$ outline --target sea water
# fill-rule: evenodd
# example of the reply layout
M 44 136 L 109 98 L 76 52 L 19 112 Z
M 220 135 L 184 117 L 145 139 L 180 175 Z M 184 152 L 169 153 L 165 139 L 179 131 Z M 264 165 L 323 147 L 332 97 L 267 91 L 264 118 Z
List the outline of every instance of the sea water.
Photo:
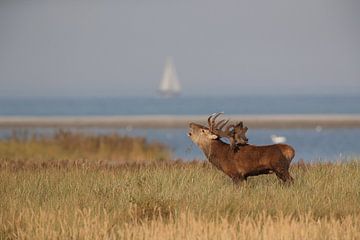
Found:
M 221 111 L 227 114 L 331 114 L 360 114 L 360 96 L 249 96 L 245 97 L 183 97 L 166 99 L 162 98 L 83 98 L 79 99 L 73 98 L 0 98 L 0 116 L 92 116 L 170 114 L 175 115 L 208 114 Z M 296 150 L 295 160 L 303 159 L 307 161 L 331 161 L 348 159 L 354 156 L 360 157 L 360 128 L 320 128 L 316 129 L 249 129 L 248 134 L 250 143 L 258 145 L 272 144 L 270 136 L 274 134 L 286 137 L 287 143 L 293 146 Z M 205 159 L 204 155 L 200 151 L 190 140 L 187 136 L 187 129 L 183 128 L 177 129 L 136 129 L 114 128 L 84 128 L 70 130 L 89 132 L 96 134 L 105 134 L 115 132 L 132 136 L 143 136 L 149 141 L 160 141 L 172 149 L 174 158 L 190 159 Z M 51 134 L 58 129 L 34 128 L 25 130 L 29 133 Z M 2 128 L 0 132 L 0 138 L 10 137 L 14 129 Z M 14 131 L 22 131 L 20 128 Z
M 220 97 L 216 96 L 210 97 L 184 97 L 170 98 L 148 97 L 129 97 L 107 98 L 0 98 L 0 116 L 86 116 L 137 115 L 152 115 L 161 114 L 182 115 L 186 114 L 195 115 L 204 115 L 216 112 L 224 112 L 227 114 L 336 114 L 360 114 L 360 96 L 348 96 L 344 95 L 334 96 L 242 96 Z
M 354 157 L 360 158 L 360 141 L 358 140 L 360 136 L 360 128 L 353 129 L 347 128 L 340 128 L 336 129 L 330 128 L 324 128 L 320 131 L 317 129 L 248 129 L 249 144 L 264 145 L 272 144 L 270 136 L 274 134 L 287 137 L 287 143 L 293 146 L 296 150 L 295 161 L 302 159 L 306 161 L 339 161 L 350 159 Z M 97 134 L 104 134 L 117 133 L 122 135 L 135 136 L 141 136 L 146 138 L 148 142 L 155 141 L 160 142 L 166 145 L 172 150 L 174 159 L 194 160 L 192 159 L 202 160 L 206 158 L 193 142 L 187 136 L 188 129 L 183 128 L 171 129 L 137 129 L 115 128 L 68 128 L 62 130 L 76 131 L 84 133 Z M 59 129 L 49 128 L 44 128 L 12 129 L 7 128 L 3 129 L 0 128 L 0 139 L 10 138 L 15 131 L 20 136 L 30 136 L 34 134 L 50 135 Z

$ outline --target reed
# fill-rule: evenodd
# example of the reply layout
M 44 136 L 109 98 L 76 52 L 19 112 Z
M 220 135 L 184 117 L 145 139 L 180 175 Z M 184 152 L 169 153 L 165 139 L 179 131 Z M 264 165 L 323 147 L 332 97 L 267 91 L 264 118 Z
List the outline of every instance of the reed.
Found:
M 171 152 L 164 144 L 157 142 L 147 142 L 144 137 L 136 137 L 122 136 L 115 133 L 110 135 L 92 135 L 79 132 L 75 132 L 59 130 L 55 134 L 47 136 L 45 135 L 30 135 L 26 133 L 19 134 L 15 132 L 9 139 L 0 139 L 0 164 L 6 164 L 15 167 L 51 165 L 81 164 L 98 163 L 105 162 L 110 164 L 131 163 L 150 163 L 156 161 L 163 161 L 171 158 Z

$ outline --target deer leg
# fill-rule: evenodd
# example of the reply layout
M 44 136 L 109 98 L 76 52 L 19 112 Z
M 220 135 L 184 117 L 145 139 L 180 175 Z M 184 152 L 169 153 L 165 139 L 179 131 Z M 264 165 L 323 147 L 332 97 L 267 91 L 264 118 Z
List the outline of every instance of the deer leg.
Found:
M 283 180 L 281 181 L 286 182 L 286 178 L 281 172 L 277 171 L 275 171 L 275 173 L 278 179 Z
M 277 177 L 285 183 L 291 183 L 293 182 L 293 178 L 290 175 L 288 171 L 281 171 L 275 170 L 275 173 Z
M 284 175 L 286 179 L 286 182 L 291 183 L 295 182 L 294 181 L 294 180 L 291 176 L 287 170 Z
M 248 179 L 244 176 L 239 174 L 237 175 L 232 177 L 232 180 L 235 185 L 240 185 L 238 184 L 242 183 Z

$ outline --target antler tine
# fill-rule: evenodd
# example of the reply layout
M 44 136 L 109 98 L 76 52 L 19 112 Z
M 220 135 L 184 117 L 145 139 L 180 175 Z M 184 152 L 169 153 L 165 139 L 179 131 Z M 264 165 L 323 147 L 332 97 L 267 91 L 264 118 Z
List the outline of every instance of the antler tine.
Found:
M 241 121 L 239 122 L 238 122 L 233 126 L 236 128 L 243 128 L 243 122 Z
M 212 119 L 214 116 L 215 115 L 218 113 L 214 113 L 212 114 L 208 117 L 208 125 L 211 130 L 212 128 L 212 124 L 213 120 Z
M 223 115 L 223 112 L 220 112 L 216 113 L 212 119 L 212 123 L 214 124 L 217 117 L 221 115 L 222 113 Z
M 224 119 L 221 120 L 214 125 L 214 129 L 218 129 L 218 126 L 224 122 L 226 120 Z
M 215 125 L 215 128 L 221 130 L 229 121 L 229 119 L 226 120 L 224 119 L 220 121 Z
M 237 126 L 241 129 L 242 129 L 246 132 L 248 129 L 249 128 L 245 126 L 244 128 L 243 123 L 242 121 L 238 123 Z
M 217 112 L 219 113 L 214 113 L 210 115 L 208 119 L 208 123 L 210 130 L 214 130 L 214 127 L 216 126 L 214 126 L 216 118 L 222 114 L 224 113 L 222 112 Z
M 234 125 L 234 132 L 241 131 L 239 130 L 243 129 L 243 122 L 242 121 L 238 122 L 238 123 Z
M 214 130 L 215 134 L 216 134 L 221 137 L 224 137 L 231 138 L 233 133 L 233 130 L 229 130 L 235 126 L 233 124 L 227 125 L 227 127 L 226 124 L 227 124 L 229 120 L 228 119 L 225 123 L 221 123 L 223 124 L 218 128 L 217 128 Z M 224 127 L 226 126 L 226 128 L 225 129 L 224 131 L 223 128 Z
M 245 125 L 245 127 L 243 126 L 243 122 L 238 122 L 240 123 L 237 123 L 233 130 L 235 140 L 236 144 L 238 142 L 248 142 L 248 138 L 246 137 L 246 133 L 248 129 Z
M 209 116 L 207 122 L 208 120 L 208 125 L 210 129 L 211 127 L 211 119 L 213 115 L 211 115 Z

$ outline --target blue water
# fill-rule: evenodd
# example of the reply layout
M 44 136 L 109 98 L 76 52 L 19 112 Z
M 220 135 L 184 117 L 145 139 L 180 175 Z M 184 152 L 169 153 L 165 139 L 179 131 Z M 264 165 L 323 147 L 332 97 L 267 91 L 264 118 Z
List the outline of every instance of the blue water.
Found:
M 207 114 L 215 112 L 224 112 L 227 114 L 360 114 L 360 96 L 237 96 L 231 97 L 187 97 L 171 98 L 167 99 L 163 98 L 134 98 L 136 97 L 118 98 L 0 98 L 0 116 L 76 116 L 80 116 L 103 115 L 107 116 L 116 115 L 137 115 L 160 114 L 174 114 L 178 115 L 185 114 Z
M 360 141 L 358 141 L 360 134 L 360 129 L 325 129 L 319 132 L 314 129 L 249 129 L 247 135 L 249 139 L 249 143 L 257 145 L 265 145 L 272 144 L 270 135 L 274 134 L 284 136 L 288 139 L 286 143 L 293 146 L 296 150 L 296 155 L 295 160 L 302 159 L 306 161 L 332 161 L 343 160 L 353 156 L 360 158 Z M 191 160 L 194 159 L 205 159 L 205 157 L 195 144 L 193 144 L 187 135 L 188 129 L 135 129 L 131 130 L 121 129 L 94 129 L 95 133 L 103 134 L 109 132 L 116 132 L 123 134 L 134 136 L 144 136 L 150 141 L 159 141 L 166 144 L 172 149 L 174 158 L 179 158 Z
M 242 97 L 183 97 L 170 99 L 156 98 L 38 98 L 0 98 L 0 116 L 89 116 L 100 115 L 104 116 L 119 115 L 174 114 L 178 115 L 185 114 L 206 114 L 223 111 L 227 114 L 360 114 L 360 96 L 244 96 Z M 351 128 L 325 129 L 319 132 L 314 129 L 249 129 L 248 136 L 251 144 L 262 145 L 271 144 L 270 135 L 275 134 L 285 136 L 288 144 L 294 145 L 296 152 L 295 160 L 303 159 L 307 161 L 327 161 L 342 160 L 352 156 L 360 156 L 360 128 Z M 204 155 L 199 150 L 186 136 L 187 129 L 127 129 L 117 128 L 111 129 L 83 128 L 74 130 L 89 132 L 97 134 L 104 134 L 112 132 L 134 136 L 144 136 L 150 141 L 159 141 L 168 145 L 173 151 L 173 158 L 194 159 L 204 159 Z M 30 133 L 52 134 L 57 129 L 33 128 L 24 130 Z M 9 137 L 14 129 L 6 128 L 0 128 L 0 138 Z M 19 128 L 15 131 L 24 131 Z
M 324 128 L 319 132 L 314 129 L 249 129 L 248 134 L 250 144 L 263 145 L 272 144 L 270 136 L 274 134 L 285 136 L 288 144 L 292 145 L 296 150 L 295 161 L 302 159 L 306 161 L 332 161 L 345 160 L 354 156 L 360 159 L 360 141 L 358 140 L 360 136 L 360 128 L 354 129 L 341 128 L 337 129 L 328 129 Z M 115 128 L 111 129 L 107 128 L 102 129 L 96 128 L 83 128 L 79 129 L 67 129 L 65 130 L 78 131 L 94 134 L 101 134 L 118 133 L 123 135 L 136 136 L 144 136 L 149 142 L 154 141 L 162 142 L 167 145 L 173 152 L 173 159 L 179 158 L 188 160 L 199 159 L 205 159 L 204 155 L 200 151 L 191 141 L 187 136 L 187 129 L 133 129 Z M 48 135 L 52 134 L 58 129 L 48 128 L 33 128 L 29 129 L 15 130 L 18 133 L 28 136 L 34 133 L 38 133 Z M 6 138 L 10 137 L 14 129 L 0 129 L 0 138 Z

